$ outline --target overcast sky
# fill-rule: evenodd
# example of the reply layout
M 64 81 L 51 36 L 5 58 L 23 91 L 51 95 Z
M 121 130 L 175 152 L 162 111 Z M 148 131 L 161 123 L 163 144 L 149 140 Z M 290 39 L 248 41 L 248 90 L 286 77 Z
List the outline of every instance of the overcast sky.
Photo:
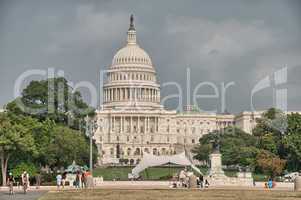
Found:
M 226 97 L 226 107 L 229 112 L 235 113 L 250 109 L 250 98 L 252 89 L 261 80 L 268 76 L 272 79 L 274 72 L 288 66 L 288 82 L 276 87 L 288 90 L 288 110 L 301 110 L 301 3 L 297 0 L 286 1 L 282 0 L 222 1 L 217 0 L 199 1 L 177 0 L 153 1 L 111 1 L 107 0 L 87 1 L 65 0 L 39 1 L 26 0 L 28 1 L 0 0 L 0 106 L 13 99 L 15 81 L 25 70 L 54 68 L 58 70 L 63 70 L 67 79 L 76 83 L 80 81 L 90 81 L 99 88 L 99 72 L 109 66 L 114 55 L 118 49 L 124 46 L 131 12 L 135 15 L 135 23 L 139 45 L 147 51 L 151 57 L 157 72 L 161 85 L 170 81 L 178 82 L 182 86 L 184 105 L 186 101 L 186 70 L 190 68 L 191 80 L 191 95 L 195 86 L 201 82 L 211 82 L 217 85 L 220 93 L 220 83 L 235 82 L 228 90 Z M 255 94 L 254 105 L 257 110 L 265 109 L 273 105 L 273 89 L 269 87 Z M 217 99 L 203 99 L 198 103 L 202 110 L 216 110 L 221 111 L 221 98 Z M 175 87 L 162 86 L 161 97 L 165 96 L 175 92 Z M 206 87 L 199 89 L 199 94 L 213 94 L 212 88 Z M 177 100 L 170 100 L 165 103 L 166 108 L 176 108 Z

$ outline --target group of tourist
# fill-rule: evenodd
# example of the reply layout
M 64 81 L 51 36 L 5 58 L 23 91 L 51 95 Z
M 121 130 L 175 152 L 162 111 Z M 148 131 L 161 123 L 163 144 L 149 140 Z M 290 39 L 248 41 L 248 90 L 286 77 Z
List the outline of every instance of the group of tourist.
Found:
M 269 179 L 265 184 L 265 188 L 271 189 L 275 187 L 276 185 L 276 183 L 272 180 L 274 179 L 270 178 Z
M 75 175 L 75 179 L 73 181 L 69 181 L 71 186 L 73 186 L 78 189 L 85 188 L 89 187 L 88 186 L 88 177 L 92 176 L 90 175 L 92 174 L 88 171 L 77 171 Z M 60 189 L 61 187 L 64 188 L 66 184 L 67 174 L 65 171 L 63 174 L 58 173 L 56 177 L 57 188 Z
M 197 184 L 198 188 L 202 189 L 203 188 L 208 188 L 210 184 L 209 183 L 207 179 L 204 180 L 204 176 L 203 175 L 199 175 L 201 176 L 197 177 Z
M 56 180 L 57 188 L 60 189 L 60 187 L 64 188 L 66 183 L 67 174 L 65 171 L 62 175 L 59 171 L 56 177 Z
M 180 171 L 180 173 L 172 178 L 172 181 L 171 188 L 176 188 L 181 187 L 188 188 L 197 187 L 201 189 L 206 188 L 208 188 L 210 184 L 209 183 L 207 179 L 204 180 L 204 176 L 202 175 L 201 175 L 198 177 L 197 177 L 191 172 L 187 171 L 186 167 L 185 169 Z
M 91 174 L 89 171 L 80 172 L 82 171 L 77 171 L 76 176 L 76 178 L 74 184 L 77 189 L 86 188 L 88 187 L 88 177 L 92 175 Z
M 30 186 L 29 175 L 25 170 L 21 175 L 21 181 L 24 193 L 25 194 L 26 194 L 29 187 Z M 11 171 L 8 175 L 7 180 L 7 184 L 9 187 L 9 194 L 12 195 L 14 194 L 14 192 L 13 188 L 14 184 L 16 181 L 15 182 L 15 178 L 12 173 Z

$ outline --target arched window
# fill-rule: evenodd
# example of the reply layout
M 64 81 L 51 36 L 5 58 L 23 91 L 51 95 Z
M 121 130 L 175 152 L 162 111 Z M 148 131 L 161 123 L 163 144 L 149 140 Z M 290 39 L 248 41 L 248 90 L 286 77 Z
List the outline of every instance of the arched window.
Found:
M 113 156 L 114 154 L 114 148 L 110 148 L 110 155 Z
M 134 155 L 136 155 L 134 156 L 140 155 L 140 148 L 136 148 Z
M 127 155 L 130 156 L 131 154 L 131 148 L 128 148 L 127 151 Z
M 157 155 L 158 153 L 156 148 L 154 148 L 153 151 L 153 155 Z

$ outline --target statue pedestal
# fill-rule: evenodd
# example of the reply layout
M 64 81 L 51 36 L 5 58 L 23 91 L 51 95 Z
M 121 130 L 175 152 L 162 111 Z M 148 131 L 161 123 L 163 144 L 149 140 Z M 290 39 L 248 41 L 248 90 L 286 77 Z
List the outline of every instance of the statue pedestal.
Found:
M 294 191 L 301 191 L 301 176 L 297 176 L 295 179 L 294 186 Z
M 211 168 L 210 166 L 210 171 L 209 175 L 214 178 L 221 178 L 225 177 L 224 171 L 222 169 L 222 163 L 221 154 L 219 153 L 212 153 L 210 156 L 210 162 Z
M 211 166 L 209 176 L 208 178 L 211 185 L 220 186 L 226 186 L 224 185 L 231 186 L 251 186 L 253 185 L 253 181 L 252 174 L 250 173 L 238 173 L 237 176 L 239 177 L 227 177 L 224 172 L 222 168 L 222 163 L 221 154 L 219 153 L 211 153 L 210 158 Z

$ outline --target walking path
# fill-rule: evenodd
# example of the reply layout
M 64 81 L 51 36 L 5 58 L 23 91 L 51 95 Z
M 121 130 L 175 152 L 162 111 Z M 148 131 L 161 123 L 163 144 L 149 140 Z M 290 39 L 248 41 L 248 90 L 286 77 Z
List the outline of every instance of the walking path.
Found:
M 14 195 L 9 195 L 8 191 L 1 191 L 0 194 L 0 199 L 3 200 L 32 200 L 36 200 L 40 197 L 46 193 L 48 192 L 46 191 L 41 190 L 33 191 L 28 191 L 27 194 L 24 194 L 23 191 L 19 190 L 17 190 Z
M 169 189 L 170 182 L 166 181 L 105 181 L 94 187 L 96 189 Z M 56 191 L 58 190 L 56 186 L 42 186 L 38 189 L 34 188 L 36 187 L 31 187 L 27 194 L 25 196 L 22 192 L 22 189 L 17 187 L 14 188 L 15 194 L 12 199 L 8 192 L 8 187 L 0 187 L 0 200 L 12 200 L 10 199 L 18 200 L 36 200 L 47 192 L 50 191 Z M 264 186 L 264 182 L 257 182 L 255 187 L 251 186 L 247 187 L 248 186 L 210 186 L 209 189 L 219 189 L 242 190 L 268 190 Z M 275 188 L 271 189 L 274 190 L 293 191 L 294 185 L 293 183 L 277 183 Z M 75 187 L 65 187 L 65 190 L 75 190 Z

